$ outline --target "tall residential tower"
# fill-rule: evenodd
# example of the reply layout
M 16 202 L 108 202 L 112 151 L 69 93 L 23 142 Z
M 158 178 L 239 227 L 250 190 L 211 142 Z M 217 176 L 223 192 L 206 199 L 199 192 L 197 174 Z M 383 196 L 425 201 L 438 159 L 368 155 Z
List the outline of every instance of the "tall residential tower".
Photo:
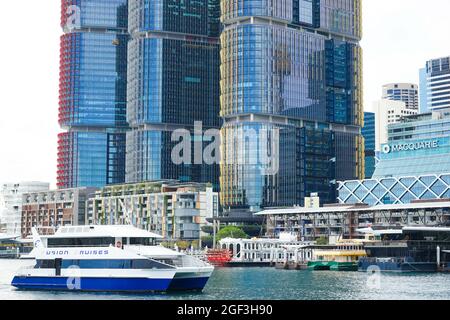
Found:
M 254 211 L 263 207 L 301 205 L 310 193 L 319 193 L 322 202 L 335 202 L 336 179 L 361 179 L 364 174 L 364 150 L 361 128 L 363 122 L 362 101 L 362 62 L 359 42 L 361 38 L 361 0 L 258 0 L 221 0 L 221 17 L 224 27 L 221 37 L 221 114 L 224 119 L 222 131 L 221 202 L 225 208 L 245 208 Z
M 203 149 L 215 139 L 212 135 L 205 134 L 208 129 L 220 129 L 219 104 L 220 59 L 219 53 L 220 11 L 219 0 L 129 0 L 129 32 L 131 37 L 128 50 L 128 103 L 127 118 L 132 129 L 127 135 L 126 181 L 131 183 L 149 180 L 174 179 L 186 182 L 188 181 L 212 183 L 218 188 L 219 170 L 218 164 L 212 165 L 206 164 L 202 156 Z M 192 149 L 176 154 L 184 158 L 182 163 L 173 158 L 172 154 L 182 137 L 192 144 Z
M 398 101 L 402 101 L 406 103 L 405 104 L 407 109 L 419 110 L 419 98 L 418 89 L 419 91 L 418 85 L 410 83 L 393 83 L 391 84 L 387 84 L 382 87 L 382 99 Z
M 78 187 L 101 187 L 107 184 L 125 182 L 125 133 L 127 129 L 126 114 L 127 48 L 128 37 L 127 32 L 127 0 L 62 0 L 62 16 L 61 23 L 64 33 L 61 38 L 60 71 L 59 124 L 64 131 L 58 138 L 58 155 L 57 184 L 60 189 Z
M 423 113 L 431 111 L 437 111 L 450 108 L 450 56 L 440 58 L 427 61 L 425 68 L 420 70 L 420 84 L 421 108 L 421 112 Z

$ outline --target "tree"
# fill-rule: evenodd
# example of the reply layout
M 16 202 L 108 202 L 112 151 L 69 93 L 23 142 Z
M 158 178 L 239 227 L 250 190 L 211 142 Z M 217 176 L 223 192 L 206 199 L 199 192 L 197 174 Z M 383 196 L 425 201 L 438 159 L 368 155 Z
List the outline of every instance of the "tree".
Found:
M 316 240 L 317 245 L 327 245 L 328 243 L 328 238 L 327 238 L 323 236 Z
M 217 241 L 219 241 L 225 238 L 245 239 L 249 237 L 248 236 L 241 228 L 234 226 L 229 226 L 222 228 L 217 234 Z
M 211 248 L 213 247 L 213 236 L 204 236 L 206 237 L 202 237 L 202 246 L 204 247 L 208 246 L 206 247 Z
M 177 241 L 176 244 L 179 249 L 184 250 L 188 249 L 190 245 L 190 243 L 186 241 L 180 240 L 182 241 Z

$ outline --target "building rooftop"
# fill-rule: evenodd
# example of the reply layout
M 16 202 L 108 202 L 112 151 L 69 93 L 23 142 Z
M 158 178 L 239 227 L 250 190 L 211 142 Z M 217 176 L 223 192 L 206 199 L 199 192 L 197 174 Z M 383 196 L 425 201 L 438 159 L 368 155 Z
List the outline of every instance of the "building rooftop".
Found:
M 310 208 L 296 207 L 285 209 L 271 209 L 262 211 L 255 214 L 256 216 L 272 215 L 305 214 L 331 213 L 352 212 L 361 212 L 384 211 L 406 210 L 411 209 L 429 209 L 450 208 L 450 201 L 438 201 L 436 202 L 413 203 L 407 204 L 394 204 L 371 206 L 352 205 L 342 206 L 335 206 L 316 208 Z

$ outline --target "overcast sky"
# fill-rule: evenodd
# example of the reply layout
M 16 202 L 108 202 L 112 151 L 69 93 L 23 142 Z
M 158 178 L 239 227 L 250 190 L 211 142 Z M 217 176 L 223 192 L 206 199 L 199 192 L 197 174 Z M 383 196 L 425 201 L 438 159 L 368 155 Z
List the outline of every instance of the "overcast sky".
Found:
M 61 34 L 59 26 L 60 0 L 47 0 L 43 1 L 29 0 L 0 1 L 0 27 L 2 37 L 0 59 L 0 182 L 31 181 L 47 181 L 55 185 L 56 169 L 57 136 L 59 129 L 57 122 L 58 98 L 59 38 Z M 411 82 L 418 83 L 418 69 L 423 66 L 427 59 L 450 55 L 450 42 L 448 33 L 450 29 L 450 0 L 363 0 L 364 16 L 364 38 L 361 44 L 364 51 L 364 101 L 366 109 L 370 109 L 371 103 L 380 97 L 382 84 L 393 82 Z

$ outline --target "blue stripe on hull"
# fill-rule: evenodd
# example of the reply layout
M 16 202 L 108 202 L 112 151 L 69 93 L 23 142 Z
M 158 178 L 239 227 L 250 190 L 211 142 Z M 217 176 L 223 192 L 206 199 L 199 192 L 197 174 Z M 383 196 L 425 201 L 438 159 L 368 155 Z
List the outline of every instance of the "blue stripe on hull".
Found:
M 169 291 L 187 291 L 191 290 L 202 291 L 206 285 L 209 279 L 209 277 L 201 277 L 199 278 L 174 278 L 171 283 L 169 287 Z
M 15 277 L 12 282 L 12 286 L 21 289 L 46 290 L 80 291 L 121 292 L 142 292 L 163 291 L 167 291 L 172 279 L 159 279 L 137 278 L 81 278 L 79 282 L 79 288 L 73 289 L 74 290 L 69 289 L 67 284 L 68 278 L 66 277 Z
M 374 266 L 380 268 L 380 271 L 393 272 L 436 272 L 437 268 L 435 263 L 417 263 L 413 262 L 407 263 L 385 262 L 381 262 L 373 263 L 364 261 L 360 261 L 358 270 L 361 271 L 366 272 L 369 267 Z

